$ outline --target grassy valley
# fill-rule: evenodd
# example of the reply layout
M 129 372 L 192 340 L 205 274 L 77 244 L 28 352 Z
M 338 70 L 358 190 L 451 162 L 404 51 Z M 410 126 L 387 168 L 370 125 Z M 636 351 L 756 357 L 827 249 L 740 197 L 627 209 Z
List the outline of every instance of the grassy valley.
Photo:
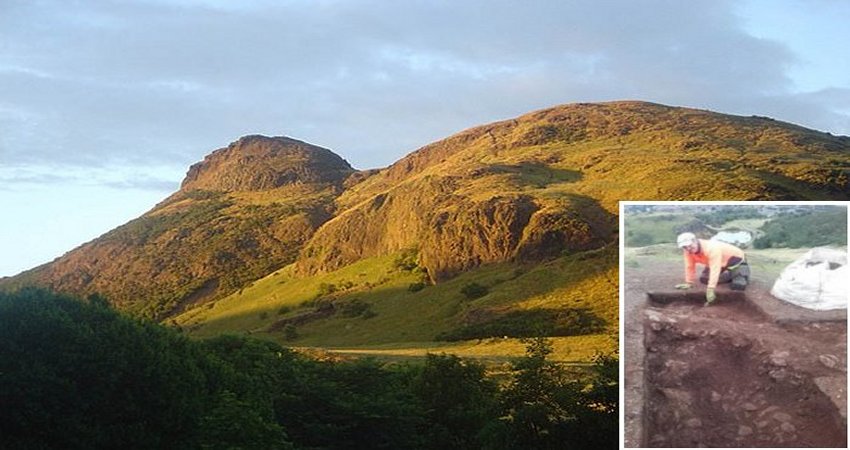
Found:
M 504 263 L 484 266 L 437 285 L 429 285 L 418 266 L 404 267 L 405 253 L 364 260 L 333 272 L 305 278 L 293 277 L 287 267 L 253 283 L 243 290 L 216 302 L 191 310 L 176 318 L 174 322 L 198 337 L 243 331 L 287 345 L 329 348 L 341 351 L 377 348 L 376 354 L 396 353 L 421 356 L 427 351 L 443 351 L 481 357 L 516 356 L 524 350 L 517 338 L 539 335 L 557 336 L 555 357 L 566 360 L 587 360 L 598 351 L 610 351 L 615 344 L 609 337 L 618 330 L 616 301 L 617 295 L 616 247 L 610 246 L 595 252 L 561 257 L 541 265 L 527 265 Z M 475 345 L 448 341 L 450 334 L 478 327 Z M 559 313 L 565 317 L 559 330 L 537 329 L 557 321 L 548 318 Z M 464 293 L 464 287 L 479 286 L 487 292 L 475 299 Z

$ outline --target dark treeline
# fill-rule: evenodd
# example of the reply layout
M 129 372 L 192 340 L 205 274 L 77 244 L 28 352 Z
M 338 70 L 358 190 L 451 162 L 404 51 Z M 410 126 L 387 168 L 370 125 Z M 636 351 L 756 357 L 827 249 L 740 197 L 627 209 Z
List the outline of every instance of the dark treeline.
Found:
M 847 213 L 845 207 L 835 207 L 825 209 L 780 216 L 764 224 L 761 228 L 763 235 L 756 239 L 752 245 L 756 248 L 803 248 L 830 245 L 845 247 L 847 243 Z
M 225 336 L 205 341 L 193 341 L 166 327 L 117 314 L 101 299 L 94 297 L 84 301 L 32 288 L 11 294 L 0 294 L 0 447 L 14 449 L 178 448 L 183 449 L 447 449 L 616 448 L 618 442 L 617 409 L 617 358 L 599 355 L 594 368 L 578 378 L 547 358 L 552 348 L 546 339 L 529 340 L 527 355 L 513 364 L 507 380 L 499 383 L 487 377 L 482 365 L 450 355 L 429 355 L 423 364 L 386 367 L 370 359 L 342 362 L 317 361 L 272 343 L 243 337 Z

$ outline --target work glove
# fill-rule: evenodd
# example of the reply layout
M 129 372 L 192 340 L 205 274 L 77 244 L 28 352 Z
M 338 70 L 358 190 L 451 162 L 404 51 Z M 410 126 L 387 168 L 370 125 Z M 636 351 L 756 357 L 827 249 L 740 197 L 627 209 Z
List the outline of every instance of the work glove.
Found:
M 691 288 L 692 287 L 691 283 L 682 283 L 684 284 L 679 284 L 675 285 L 675 288 L 681 290 L 686 290 Z
M 708 288 L 706 292 L 706 301 L 705 306 L 708 306 L 713 303 L 716 299 L 716 294 L 714 289 L 712 288 Z

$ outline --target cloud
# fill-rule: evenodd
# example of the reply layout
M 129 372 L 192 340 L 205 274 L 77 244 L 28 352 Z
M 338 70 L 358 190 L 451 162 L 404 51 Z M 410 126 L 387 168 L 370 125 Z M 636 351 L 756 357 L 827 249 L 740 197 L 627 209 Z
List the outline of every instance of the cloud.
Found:
M 126 166 L 86 167 L 71 167 L 56 165 L 51 166 L 39 165 L 0 166 L 0 190 L 9 193 L 22 193 L 34 190 L 50 189 L 61 195 L 63 187 L 87 188 L 100 187 L 121 190 L 155 191 L 164 194 L 176 191 L 180 184 L 174 180 L 177 175 L 174 171 L 168 168 L 152 166 L 127 168 Z
M 245 134 L 287 135 L 331 148 L 360 168 L 386 165 L 414 149 L 463 128 L 562 103 L 622 99 L 639 99 L 741 114 L 768 115 L 816 128 L 849 134 L 847 105 L 814 93 L 794 93 L 789 71 L 800 59 L 783 44 L 748 34 L 731 1 L 539 1 L 520 4 L 510 1 L 416 2 L 356 1 L 233 2 L 189 0 L 121 2 L 102 0 L 74 3 L 55 1 L 11 3 L 0 24 L 0 158 L 4 163 L 61 164 L 70 166 L 171 165 L 182 168 Z

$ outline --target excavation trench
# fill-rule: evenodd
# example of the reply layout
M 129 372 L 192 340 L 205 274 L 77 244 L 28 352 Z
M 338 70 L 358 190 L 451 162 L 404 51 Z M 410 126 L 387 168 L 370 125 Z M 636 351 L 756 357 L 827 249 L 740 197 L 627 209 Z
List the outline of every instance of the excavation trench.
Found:
M 843 357 L 821 352 L 834 339 L 846 339 L 846 322 L 777 324 L 739 292 L 729 292 L 715 305 L 704 307 L 704 294 L 678 293 L 648 293 L 644 323 L 645 366 L 644 375 L 644 446 L 657 447 L 847 447 L 846 421 L 832 397 L 826 394 L 830 382 L 846 382 L 846 369 L 842 373 Z

